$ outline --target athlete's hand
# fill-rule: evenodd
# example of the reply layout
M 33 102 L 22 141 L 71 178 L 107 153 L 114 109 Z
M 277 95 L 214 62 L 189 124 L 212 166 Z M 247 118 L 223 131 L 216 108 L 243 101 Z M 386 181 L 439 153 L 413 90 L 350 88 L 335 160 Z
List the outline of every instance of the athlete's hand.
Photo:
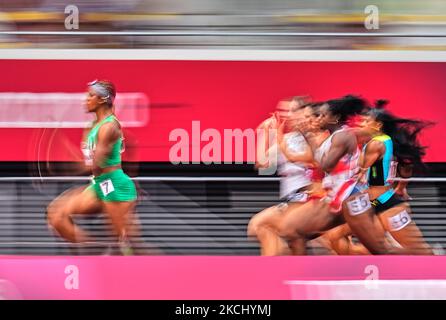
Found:
M 276 129 L 276 131 L 279 127 L 281 122 L 281 120 L 280 116 L 278 112 L 275 112 L 271 114 L 270 120 L 270 124 L 269 128 L 272 129 Z
M 149 193 L 140 186 L 139 182 L 135 181 L 135 185 L 137 193 L 137 196 L 138 202 L 141 202 L 149 199 Z
M 414 199 L 408 194 L 406 187 L 402 188 L 397 187 L 396 189 L 395 187 L 395 193 L 399 195 L 403 200 L 410 200 Z
M 359 176 L 359 180 L 358 178 L 359 183 L 363 184 L 367 184 L 368 183 L 367 174 L 365 172 L 361 172 Z
M 264 120 L 257 128 L 260 129 L 266 129 L 264 130 L 272 129 L 276 129 L 277 127 L 277 122 L 276 118 L 275 113 L 272 113 L 270 117 Z
M 279 144 L 281 150 L 285 155 L 288 154 L 288 150 L 287 141 L 285 138 L 285 124 L 286 120 L 282 120 L 279 120 L 277 131 L 277 140 Z
M 283 138 L 285 130 L 285 120 L 279 120 L 277 127 L 277 129 L 278 135 L 282 137 Z
M 358 170 L 357 175 L 357 182 L 361 184 L 366 185 L 368 182 L 368 178 L 367 171 L 368 173 L 368 168 L 364 168 L 360 167 Z

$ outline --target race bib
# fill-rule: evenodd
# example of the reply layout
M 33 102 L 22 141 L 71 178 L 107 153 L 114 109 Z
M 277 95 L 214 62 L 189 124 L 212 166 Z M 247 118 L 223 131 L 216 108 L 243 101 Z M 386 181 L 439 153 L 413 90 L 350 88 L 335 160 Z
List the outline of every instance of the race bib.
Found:
M 85 163 L 88 166 L 92 166 L 93 162 L 93 151 L 91 148 L 90 149 L 86 143 L 82 143 L 81 146 L 81 150 L 83 154 Z
M 308 194 L 303 192 L 299 192 L 294 194 L 290 197 L 289 202 L 306 202 L 308 199 Z
M 388 173 L 387 181 L 385 182 L 391 183 L 395 179 L 397 175 L 397 171 L 398 163 L 397 161 L 391 161 L 390 166 L 389 175 Z
M 405 227 L 412 221 L 410 216 L 406 210 L 405 210 L 392 217 L 388 218 L 389 223 L 391 231 L 397 231 L 402 229 Z
M 112 181 L 109 179 L 100 183 L 100 187 L 102 192 L 104 196 L 106 196 L 115 190 Z
M 347 202 L 347 206 L 349 210 L 349 214 L 352 216 L 355 216 L 363 213 L 369 209 L 371 208 L 371 204 L 368 193 L 364 193 L 351 200 Z

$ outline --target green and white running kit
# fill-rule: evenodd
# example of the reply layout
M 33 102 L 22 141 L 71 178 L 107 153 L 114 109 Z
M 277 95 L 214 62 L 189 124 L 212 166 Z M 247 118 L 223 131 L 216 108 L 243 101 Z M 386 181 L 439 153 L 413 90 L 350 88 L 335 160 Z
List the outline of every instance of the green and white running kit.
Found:
M 88 186 L 86 190 L 92 190 L 100 200 L 108 202 L 126 202 L 136 200 L 137 196 L 135 185 L 131 179 L 120 168 L 104 174 L 92 178 L 92 183 Z M 83 144 L 82 149 L 85 159 L 86 165 L 93 165 L 93 156 L 96 146 L 100 127 L 104 124 L 109 122 L 118 121 L 116 117 L 112 114 L 95 125 L 88 134 L 86 140 Z M 121 156 L 123 141 L 122 135 L 113 145 L 111 153 L 99 167 L 104 168 L 114 166 L 121 164 Z

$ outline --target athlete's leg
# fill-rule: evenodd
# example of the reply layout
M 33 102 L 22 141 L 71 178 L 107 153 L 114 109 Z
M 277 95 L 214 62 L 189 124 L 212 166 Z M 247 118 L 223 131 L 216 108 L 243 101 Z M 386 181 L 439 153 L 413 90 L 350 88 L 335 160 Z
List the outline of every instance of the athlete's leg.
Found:
M 161 255 L 162 251 L 158 248 L 151 244 L 144 241 L 142 237 L 141 226 L 136 210 L 135 210 L 129 214 L 128 239 L 134 255 Z
M 124 201 L 120 202 L 114 201 L 104 201 L 103 204 L 105 212 L 110 219 L 111 224 L 113 233 L 120 239 L 126 238 L 132 236 L 131 233 L 132 215 L 135 207 L 136 201 Z
M 325 231 L 341 223 L 338 217 L 335 216 L 329 212 L 328 204 L 320 200 L 311 200 L 306 203 L 298 207 L 292 205 L 291 203 L 285 212 L 283 217 L 278 224 L 274 226 L 280 236 L 288 240 L 292 247 L 295 254 L 304 254 L 306 241 L 309 236 Z
M 133 214 L 136 203 L 136 201 L 104 201 L 103 203 L 105 212 L 108 216 L 110 220 L 113 233 L 117 236 L 118 243 L 120 247 L 121 253 L 125 255 L 133 255 L 134 251 L 133 247 L 131 243 L 131 240 L 135 235 L 131 233 L 134 231 L 131 226 Z
M 383 226 L 400 245 L 407 250 L 408 254 L 425 255 L 432 255 L 433 253 L 432 249 L 425 241 L 421 232 L 415 223 L 410 217 L 411 213 L 410 206 L 406 203 L 402 203 L 383 212 L 379 216 L 379 217 Z
M 354 244 L 351 239 L 352 232 L 348 224 L 342 224 L 324 233 L 320 238 L 326 241 L 331 248 L 339 255 L 367 255 L 371 253 L 361 244 Z
M 261 250 L 261 255 L 265 255 L 268 256 L 289 254 L 290 250 L 287 242 L 278 235 L 271 226 L 276 225 L 283 215 L 283 211 L 286 205 L 278 205 L 267 208 L 252 217 L 248 225 L 248 236 L 257 238 L 260 244 Z
M 291 250 L 292 255 L 306 255 L 306 239 L 303 237 L 299 237 L 289 241 L 288 244 Z
M 92 189 L 84 186 L 68 190 L 63 193 L 49 204 L 47 208 L 47 218 L 49 225 L 57 231 L 61 237 L 71 242 L 84 242 L 89 240 L 89 239 L 86 233 L 73 223 L 72 218 L 73 215 L 82 215 L 87 214 L 100 213 L 102 208 L 102 203 L 98 199 Z
M 390 248 L 386 241 L 384 228 L 383 228 L 372 207 L 367 193 L 356 193 L 345 200 L 342 205 L 342 209 L 344 218 L 353 232 L 365 247 L 369 250 L 371 254 L 389 254 L 394 253 Z
M 312 250 L 313 251 L 313 255 L 337 255 L 337 251 L 336 253 L 331 246 L 331 243 L 321 236 L 318 236 L 318 237 L 307 241 L 307 242 L 306 246 Z

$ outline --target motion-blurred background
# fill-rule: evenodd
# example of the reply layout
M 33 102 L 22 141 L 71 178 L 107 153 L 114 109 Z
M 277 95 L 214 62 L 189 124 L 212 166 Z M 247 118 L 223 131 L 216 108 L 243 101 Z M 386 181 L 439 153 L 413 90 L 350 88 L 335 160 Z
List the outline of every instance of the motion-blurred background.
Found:
M 223 32 L 295 32 L 304 33 L 327 32 L 362 32 L 411 34 L 416 33 L 433 34 L 446 33 L 446 2 L 441 0 L 427 0 L 423 1 L 411 0 L 382 0 L 372 1 L 334 0 L 330 1 L 318 0 L 224 0 L 88 0 L 66 1 L 42 0 L 2 0 L 0 4 L 0 31 L 65 31 L 64 22 L 67 16 L 64 12 L 67 5 L 74 4 L 79 9 L 80 19 L 80 31 L 183 31 L 206 32 L 214 31 Z M 201 48 L 219 47 L 293 49 L 397 49 L 442 50 L 446 47 L 446 38 L 423 37 L 419 38 L 392 37 L 388 38 L 369 37 L 365 38 L 339 37 L 297 36 L 293 37 L 269 36 L 244 37 L 238 36 L 69 36 L 39 36 L 1 35 L 0 40 L 1 47 L 78 48 Z M 364 30 L 364 19 L 367 15 L 364 11 L 368 5 L 375 5 L 379 10 L 379 30 Z
M 253 128 L 273 110 L 281 98 L 309 93 L 317 101 L 357 92 L 372 100 L 382 98 L 390 99 L 390 109 L 401 116 L 424 118 L 438 123 L 424 137 L 424 142 L 429 145 L 426 171 L 417 174 L 421 177 L 446 178 L 446 155 L 443 138 L 446 122 L 444 79 L 446 72 L 446 62 L 351 62 L 329 62 L 334 50 L 412 50 L 441 53 L 446 47 L 446 1 L 436 0 L 323 1 L 281 0 L 88 0 L 63 1 L 38 0 L 0 0 L 0 135 L 2 139 L 0 158 L 0 254 L 54 255 L 77 254 L 109 254 L 111 238 L 102 216 L 80 218 L 76 221 L 97 237 L 99 243 L 88 246 L 75 246 L 65 242 L 48 230 L 45 218 L 45 206 L 67 188 L 82 182 L 40 180 L 41 176 L 71 176 L 75 158 L 67 146 L 78 148 L 85 119 L 81 103 L 86 83 L 96 78 L 112 80 L 118 86 L 117 111 L 126 130 L 126 167 L 132 175 L 149 179 L 139 183 L 144 193 L 138 208 L 144 244 L 159 249 L 162 254 L 259 255 L 258 245 L 246 238 L 246 227 L 253 214 L 277 202 L 279 188 L 277 177 L 260 181 L 252 164 L 174 165 L 169 162 L 169 132 L 180 127 L 190 132 L 192 121 L 200 121 L 202 129 Z M 328 58 L 324 61 L 219 61 L 218 56 L 207 61 L 151 60 L 143 56 L 130 60 L 113 52 L 122 48 L 169 49 L 232 49 L 253 50 L 272 49 L 283 52 L 287 50 L 319 50 Z M 446 243 L 446 184 L 438 179 L 409 184 L 415 220 L 429 243 L 441 253 Z M 111 58 L 97 59 L 47 58 L 46 53 L 67 49 L 106 49 Z M 72 4 L 79 8 L 79 30 L 65 30 L 65 7 Z M 365 29 L 365 7 L 375 5 L 379 10 L 379 29 Z M 44 49 L 38 58 L 25 58 L 29 49 Z M 239 32 L 264 33 L 260 35 L 241 36 Z M 78 33 L 94 31 L 109 33 L 96 35 Z M 65 32 L 70 34 L 38 34 L 49 31 Z M 10 54 L 11 50 L 17 57 L 4 58 L 3 52 Z M 333 36 L 314 33 L 338 33 Z M 136 34 L 152 31 L 152 35 Z M 128 32 L 123 35 L 111 32 Z

